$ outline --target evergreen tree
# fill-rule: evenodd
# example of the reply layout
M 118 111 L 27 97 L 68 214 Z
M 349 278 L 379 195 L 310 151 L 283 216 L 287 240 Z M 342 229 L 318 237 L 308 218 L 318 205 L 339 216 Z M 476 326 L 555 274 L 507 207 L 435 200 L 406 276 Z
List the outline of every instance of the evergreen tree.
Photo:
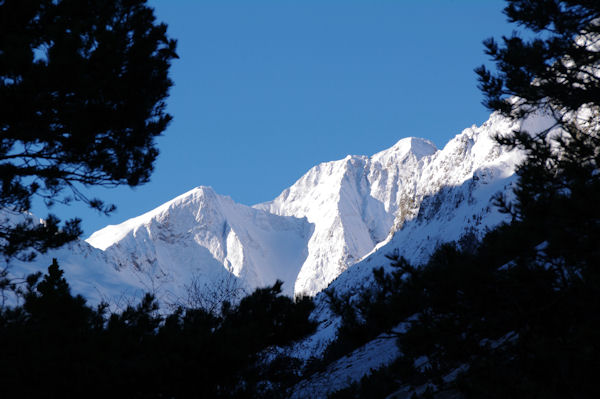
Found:
M 600 390 L 595 382 L 595 373 L 600 367 L 600 267 L 600 109 L 600 2 L 584 0 L 509 0 L 505 12 L 509 20 L 527 31 L 503 38 L 501 45 L 491 38 L 484 42 L 488 53 L 497 64 L 495 74 L 484 66 L 476 69 L 487 107 L 515 120 L 523 120 L 535 113 L 549 118 L 551 123 L 538 130 L 523 128 L 498 137 L 500 144 L 525 150 L 526 156 L 517 173 L 519 178 L 513 202 L 499 198 L 499 205 L 513 216 L 513 221 L 490 232 L 476 250 L 468 253 L 450 245 L 440 247 L 425 266 L 417 268 L 406 267 L 401 259 L 394 260 L 402 269 L 387 278 L 380 286 L 384 294 L 375 306 L 402 310 L 400 320 L 413 313 L 408 330 L 398 336 L 403 355 L 395 364 L 363 380 L 361 384 L 339 393 L 334 397 L 364 397 L 369 387 L 376 387 L 380 398 L 398 390 L 401 384 L 421 388 L 422 394 L 413 397 L 460 397 L 597 398 Z
M 0 130 L 0 255 L 9 258 L 17 256 L 30 260 L 34 249 L 42 252 L 73 239 L 81 233 L 77 219 L 69 221 L 61 227 L 58 219 L 50 215 L 41 225 L 24 216 L 34 196 L 40 197 L 48 204 L 80 200 L 101 211 L 110 212 L 114 207 L 94 198 L 88 198 L 80 189 L 92 185 L 112 186 L 122 184 L 134 186 L 148 181 L 158 151 L 153 140 L 164 131 L 172 117 L 165 112 L 165 99 L 172 83 L 168 75 L 171 60 L 176 57 L 174 40 L 167 38 L 165 24 L 156 23 L 152 9 L 142 0 L 5 0 L 0 2 Z
M 515 33 L 500 45 L 492 39 L 485 41 L 486 51 L 496 63 L 496 74 L 483 67 L 476 69 L 488 107 L 516 120 L 525 120 L 532 114 L 550 116 L 552 123 L 539 130 L 520 129 L 498 137 L 500 144 L 525 150 L 526 158 L 517 171 L 519 178 L 513 203 L 500 199 L 500 205 L 513 215 L 513 224 L 487 236 L 474 258 L 468 255 L 432 257 L 424 273 L 435 273 L 427 279 L 434 281 L 446 272 L 463 276 L 460 282 L 444 277 L 442 286 L 427 290 L 420 319 L 403 340 L 403 348 L 422 347 L 413 354 L 429 356 L 428 377 L 439 387 L 450 385 L 472 397 L 597 397 L 599 390 L 592 382 L 591 369 L 597 369 L 600 352 L 600 310 L 595 299 L 600 292 L 600 211 L 597 205 L 600 201 L 600 6 L 597 1 L 509 0 L 505 11 L 509 21 L 527 29 L 527 39 Z M 444 384 L 442 377 L 462 365 L 469 367 L 453 384 Z
M 600 211 L 596 205 L 600 202 L 600 44 L 600 4 L 595 1 L 582 0 L 572 1 L 546 0 L 540 1 L 510 0 L 505 12 L 510 21 L 529 30 L 531 38 L 525 39 L 516 34 L 504 38 L 502 47 L 492 39 L 485 41 L 486 51 L 496 63 L 497 73 L 493 74 L 484 66 L 476 69 L 487 106 L 511 118 L 522 119 L 534 112 L 542 112 L 552 117 L 554 123 L 538 131 L 519 130 L 497 138 L 501 144 L 523 149 L 528 156 L 518 170 L 519 179 L 514 204 L 503 204 L 516 220 L 523 221 L 534 231 L 538 232 L 550 244 L 546 253 L 555 259 L 562 258 L 572 267 L 565 271 L 565 278 L 570 278 L 579 268 L 579 264 L 590 260 L 581 258 L 589 255 L 598 256 L 596 239 L 600 231 Z
M 299 363 L 283 353 L 270 357 L 266 350 L 277 347 L 282 349 L 313 331 L 315 326 L 308 318 L 314 306 L 309 298 L 294 300 L 281 295 L 281 284 L 257 290 L 236 305 L 224 305 L 225 312 L 218 316 L 203 309 L 178 309 L 171 314 L 160 315 L 156 300 L 150 295 L 145 295 L 138 304 L 108 315 L 107 305 L 102 304 L 96 309 L 91 308 L 81 296 L 73 296 L 58 264 L 55 260 L 44 276 L 39 273 L 28 276 L 26 289 L 21 292 L 23 305 L 0 307 L 0 381 L 3 397 L 178 398 L 245 398 L 286 397 L 286 390 L 298 380 Z

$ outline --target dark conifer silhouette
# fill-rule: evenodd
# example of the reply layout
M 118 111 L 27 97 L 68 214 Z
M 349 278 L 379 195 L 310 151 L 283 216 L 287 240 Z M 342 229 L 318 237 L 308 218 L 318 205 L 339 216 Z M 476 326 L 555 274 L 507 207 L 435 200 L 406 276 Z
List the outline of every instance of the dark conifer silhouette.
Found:
M 35 250 L 42 251 L 59 246 L 81 234 L 77 220 L 71 220 L 61 226 L 57 217 L 49 216 L 43 224 L 36 224 L 30 219 L 22 219 L 23 213 L 30 210 L 33 196 L 42 197 L 47 204 L 80 200 L 103 212 L 109 212 L 114 208 L 95 198 L 89 198 L 81 191 L 82 187 L 93 185 L 112 186 L 122 184 L 133 186 L 147 182 L 158 152 L 153 139 L 164 131 L 172 117 L 165 112 L 165 99 L 172 83 L 168 75 L 171 60 L 176 57 L 174 40 L 167 37 L 165 24 L 157 23 L 145 0 L 41 0 L 35 1 L 5 0 L 0 3 L 0 124 L 0 255 L 9 258 L 17 256 L 30 260 Z M 21 216 L 11 220 L 10 214 Z
M 120 312 L 108 314 L 106 303 L 92 309 L 81 296 L 73 296 L 58 264 L 55 260 L 45 275 L 38 273 L 28 276 L 26 288 L 19 291 L 23 305 L 0 307 L 0 340 L 3 349 L 0 358 L 0 382 L 3 387 L 3 397 L 194 398 L 245 398 L 286 397 L 288 388 L 298 380 L 299 362 L 281 353 L 275 357 L 269 354 L 268 349 L 284 348 L 313 331 L 316 325 L 307 318 L 315 306 L 308 297 L 295 300 L 281 295 L 281 283 L 255 291 L 236 305 L 224 304 L 225 312 L 218 316 L 204 309 L 179 309 L 167 315 L 159 313 L 158 304 L 152 295 L 145 295 L 137 305 L 128 307 Z
M 498 71 L 495 75 L 483 66 L 475 70 L 479 74 L 480 87 L 486 96 L 485 105 L 512 118 L 522 118 L 533 112 L 542 111 L 553 118 L 555 123 L 539 131 L 519 130 L 497 138 L 504 145 L 521 148 L 527 153 L 527 158 L 517 171 L 519 178 L 515 203 L 509 204 L 503 203 L 516 220 L 522 221 L 542 235 L 549 245 L 545 252 L 556 260 L 562 257 L 569 266 L 563 270 L 567 279 L 577 272 L 580 262 L 590 261 L 579 258 L 593 254 L 598 257 L 597 242 L 591 237 L 598 237 L 600 230 L 600 211 L 596 204 L 600 202 L 600 53 L 600 4 L 593 1 L 568 1 L 548 0 L 536 2 L 510 0 L 505 12 L 510 21 L 531 31 L 533 37 L 525 39 L 515 34 L 504 39 L 501 46 L 492 39 L 485 40 L 486 52 L 495 61 Z
M 600 2 L 585 0 L 509 0 L 505 12 L 510 21 L 528 30 L 526 38 L 515 33 L 500 44 L 491 39 L 485 40 L 486 51 L 496 63 L 496 74 L 484 67 L 476 68 L 487 107 L 517 120 L 535 113 L 550 115 L 553 123 L 538 131 L 519 130 L 497 137 L 500 144 L 524 150 L 527 156 L 517 170 L 519 179 L 512 204 L 500 196 L 499 205 L 513 216 L 512 223 L 503 225 L 488 234 L 475 251 L 461 251 L 451 244 L 440 247 L 425 266 L 414 268 L 396 256 L 392 262 L 399 270 L 388 275 L 378 270 L 375 274 L 381 292 L 370 298 L 378 298 L 373 305 L 364 300 L 356 307 L 369 325 L 391 326 L 411 316 L 409 329 L 397 337 L 403 356 L 395 363 L 334 396 L 340 398 L 368 396 L 374 388 L 380 398 L 400 389 L 402 385 L 421 388 L 417 397 L 485 397 L 594 398 L 600 395 L 594 376 L 600 365 L 600 307 L 597 299 L 600 292 L 600 142 Z M 385 308 L 393 320 L 382 321 L 371 311 L 361 309 Z

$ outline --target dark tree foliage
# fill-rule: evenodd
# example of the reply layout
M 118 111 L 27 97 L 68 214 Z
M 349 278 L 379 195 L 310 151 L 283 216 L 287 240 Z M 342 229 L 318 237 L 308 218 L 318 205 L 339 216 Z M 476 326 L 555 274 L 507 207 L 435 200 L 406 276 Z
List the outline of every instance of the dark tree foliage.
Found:
M 545 243 L 542 259 L 537 260 L 556 271 L 563 286 L 597 280 L 597 264 L 600 257 L 600 209 L 597 205 L 600 201 L 600 2 L 587 0 L 567 1 L 552 0 L 536 1 L 510 0 L 505 12 L 510 21 L 528 29 L 533 38 L 526 40 L 516 35 L 503 39 L 503 47 L 490 38 L 485 43 L 487 52 L 496 63 L 498 73 L 494 76 L 484 67 L 478 68 L 480 86 L 486 97 L 486 105 L 512 118 L 522 118 L 535 111 L 552 115 L 555 124 L 540 131 L 519 130 L 498 138 L 500 143 L 525 150 L 527 157 L 517 171 L 519 179 L 515 192 L 516 200 L 511 204 L 501 199 L 500 203 L 533 235 L 541 237 L 540 241 Z
M 369 304 L 360 301 L 354 308 L 369 326 L 393 325 L 404 320 L 411 326 L 397 337 L 403 356 L 395 363 L 345 390 L 339 392 L 332 397 L 385 397 L 391 393 L 420 388 L 422 393 L 413 397 L 534 398 L 597 398 L 600 392 L 595 376 L 600 367 L 600 203 L 600 6 L 598 1 L 509 0 L 505 12 L 510 21 L 527 30 L 526 38 L 516 33 L 499 44 L 492 39 L 485 41 L 487 52 L 496 63 L 496 74 L 481 66 L 476 71 L 489 108 L 517 120 L 536 114 L 548 116 L 553 123 L 537 131 L 518 130 L 498 137 L 500 144 L 524 150 L 527 156 L 517 170 L 519 179 L 512 204 L 500 197 L 499 204 L 513 216 L 513 221 L 488 233 L 475 251 L 460 251 L 452 244 L 441 246 L 424 266 L 414 268 L 398 257 L 391 263 L 397 269 L 394 273 L 375 272 L 379 290 L 371 309 L 383 308 L 389 320 L 380 320 L 374 312 L 362 309 Z
M 397 338 L 402 354 L 397 361 L 365 378 L 361 382 L 330 396 L 334 398 L 386 397 L 392 393 L 429 387 L 429 391 L 415 397 L 478 397 L 495 398 L 518 397 L 561 398 L 594 398 L 600 394 L 594 376 L 600 365 L 600 307 L 597 300 L 599 289 L 598 279 L 587 279 L 564 286 L 559 270 L 541 265 L 536 245 L 543 236 L 533 236 L 524 224 L 514 222 L 489 233 L 474 253 L 461 251 L 453 244 L 442 245 L 422 267 L 407 267 L 407 261 L 397 257 L 391 264 L 396 267 L 392 273 L 375 272 L 385 283 L 379 285 L 374 302 L 361 301 L 352 309 L 364 318 L 363 325 L 356 329 L 359 333 L 371 327 L 371 337 L 392 331 L 392 327 L 403 321 L 407 327 L 404 332 L 390 335 Z M 347 341 L 351 324 L 343 328 L 342 340 Z M 365 311 L 370 305 L 375 311 Z
M 171 314 L 161 315 L 155 299 L 148 294 L 135 306 L 130 306 L 121 312 L 109 314 L 104 303 L 92 309 L 81 296 L 74 296 L 55 260 L 44 277 L 39 273 L 27 277 L 27 286 L 19 291 L 23 305 L 0 307 L 0 341 L 3 345 L 0 360 L 0 381 L 3 397 L 170 398 L 287 398 L 288 390 L 298 379 L 299 363 L 283 354 L 269 356 L 269 349 L 283 348 L 314 331 L 315 324 L 307 319 L 314 307 L 312 300 L 305 298 L 294 300 L 281 295 L 281 283 L 255 291 L 236 305 L 224 304 L 225 312 L 218 316 L 203 309 L 178 309 Z
M 0 152 L 0 254 L 7 258 L 18 256 L 31 259 L 33 249 L 40 251 L 59 246 L 81 234 L 76 218 L 61 226 L 57 217 L 49 216 L 42 225 L 21 216 L 30 209 L 32 198 L 39 195 L 49 206 L 56 202 L 80 200 L 101 211 L 110 212 L 114 207 L 84 195 L 80 188 L 92 185 L 111 186 L 125 184 L 132 186 L 147 182 L 158 153 L 153 139 L 164 131 L 172 117 L 165 112 L 165 99 L 172 83 L 168 75 L 171 60 L 176 57 L 174 40 L 167 38 L 165 24 L 157 23 L 145 0 L 2 0 L 0 5 Z
M 508 4 L 504 11 L 510 22 L 529 31 L 528 39 L 516 33 L 509 37 L 503 37 L 501 46 L 492 37 L 484 42 L 486 52 L 496 64 L 497 73 L 493 73 L 483 65 L 475 69 L 479 77 L 480 87 L 486 97 L 484 103 L 489 109 L 501 111 L 505 115 L 520 119 L 536 109 L 541 105 L 548 106 L 561 123 L 568 111 L 575 111 L 586 105 L 597 105 L 600 94 L 600 77 L 596 71 L 600 58 L 599 46 L 600 42 L 600 23 L 598 19 L 600 12 L 600 4 L 593 0 L 507 0 Z
M 555 123 L 539 131 L 520 130 L 497 137 L 501 144 L 519 148 L 527 152 L 527 158 L 517 172 L 520 178 L 516 191 L 516 201 L 512 204 L 503 204 L 516 219 L 526 221 L 544 231 L 552 230 L 547 239 L 552 242 L 569 241 L 572 246 L 588 253 L 597 243 L 588 241 L 584 229 L 597 235 L 600 217 L 597 204 L 600 200 L 600 176 L 598 172 L 600 164 L 600 2 L 587 0 L 569 1 L 550 0 L 538 1 L 510 0 L 505 10 L 508 20 L 530 31 L 529 39 L 525 39 L 515 33 L 510 37 L 504 37 L 502 46 L 492 39 L 485 41 L 486 51 L 495 63 L 498 71 L 495 75 L 484 66 L 476 69 L 487 107 L 512 118 L 521 119 L 532 113 L 543 113 L 552 117 Z M 552 226 L 560 226 L 560 232 Z

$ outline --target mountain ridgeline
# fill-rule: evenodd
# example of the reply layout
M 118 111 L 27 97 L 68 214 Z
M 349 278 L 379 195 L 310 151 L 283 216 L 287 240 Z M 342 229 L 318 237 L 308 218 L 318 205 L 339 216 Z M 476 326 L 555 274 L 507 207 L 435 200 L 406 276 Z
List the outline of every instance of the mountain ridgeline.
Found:
M 15 263 L 13 273 L 28 273 L 50 263 L 51 258 L 58 258 L 75 291 L 96 302 L 151 291 L 164 303 L 184 302 L 189 296 L 190 284 L 207 290 L 226 282 L 246 291 L 282 280 L 285 295 L 316 294 L 344 272 L 363 269 L 381 266 L 381 257 L 393 248 L 399 248 L 401 255 L 414 262 L 424 262 L 437 246 L 445 242 L 478 240 L 491 228 L 506 219 L 493 204 L 497 192 L 509 192 L 514 182 L 514 170 L 522 155 L 498 146 L 493 139 L 493 135 L 507 133 L 518 125 L 494 113 L 481 127 L 466 128 L 439 151 L 430 141 L 416 138 L 403 139 L 393 146 L 372 156 L 348 156 L 344 159 L 317 165 L 272 201 L 252 206 L 239 204 L 207 187 L 198 187 L 141 216 L 96 232 L 85 242 L 81 241 L 40 256 L 34 264 Z M 533 115 L 523 123 L 543 126 L 547 121 L 543 115 Z
M 404 399 L 521 398 L 599 398 L 600 389 L 596 379 L 600 364 L 600 97 L 600 5 L 593 1 L 508 0 L 504 12 L 510 22 L 532 32 L 483 41 L 487 54 L 496 64 L 493 70 L 484 65 L 475 69 L 486 106 L 494 113 L 482 126 L 465 129 L 440 150 L 427 140 L 409 137 L 372 156 L 352 156 L 315 166 L 274 200 L 252 206 L 242 205 L 203 186 L 192 190 L 143 215 L 96 232 L 86 241 L 74 239 L 81 234 L 76 220 L 67 221 L 62 229 L 54 215 L 38 221 L 29 213 L 31 196 L 38 194 L 50 203 L 75 181 L 91 185 L 107 182 L 135 185 L 147 179 L 157 152 L 150 137 L 136 136 L 133 154 L 121 154 L 126 123 L 99 133 L 109 141 L 82 139 L 82 134 L 105 124 L 72 123 L 71 111 L 47 126 L 62 145 L 36 145 L 47 121 L 30 128 L 18 112 L 8 112 L 5 130 L 25 126 L 19 135 L 5 139 L 0 249 L 7 264 L 0 268 L 0 382 L 6 397 L 249 398 L 388 398 Z M 176 44 L 164 37 L 166 25 L 154 26 L 152 12 L 137 0 L 100 11 L 103 25 L 94 18 L 51 19 L 72 2 L 0 3 L 0 8 L 16 11 L 14 21 L 26 20 L 27 42 L 8 37 L 9 50 L 26 49 L 6 71 L 3 84 L 11 96 L 19 84 L 28 93 L 38 79 L 13 78 L 40 43 L 63 50 L 49 51 L 46 66 L 70 53 L 78 59 L 110 46 L 78 47 L 73 40 L 51 40 L 54 33 L 66 31 L 69 37 L 111 39 L 114 32 L 127 42 L 140 40 L 135 32 L 152 32 L 142 47 L 151 50 L 156 37 L 161 42 L 159 71 L 166 72 Z M 154 110 L 149 124 L 152 138 L 164 130 L 171 116 L 162 114 L 169 79 L 164 75 L 159 75 L 157 96 L 144 104 Z M 83 142 L 98 150 L 91 163 L 81 158 Z M 36 116 L 59 115 L 71 106 L 60 100 L 51 113 L 35 112 Z M 110 212 L 100 199 L 79 198 L 93 208 Z M 66 91 L 78 106 L 99 105 Z M 109 106 L 107 112 L 117 115 L 120 109 Z M 126 27 L 136 20 L 134 33 Z M 47 163 L 33 161 L 50 156 Z
M 597 331 L 596 294 L 593 235 L 565 236 L 559 225 L 548 225 L 544 220 L 516 219 L 512 210 L 501 206 L 524 194 L 517 176 L 524 153 L 497 144 L 498 138 L 525 129 L 559 134 L 546 113 L 536 112 L 517 122 L 495 113 L 482 126 L 465 129 L 439 151 L 428 140 L 408 138 L 371 157 L 353 156 L 316 166 L 273 201 L 248 207 L 205 187 L 196 188 L 143 215 L 96 232 L 90 238 L 39 256 L 35 263 L 14 263 L 13 275 L 34 272 L 49 257 L 59 258 L 67 280 L 54 262 L 42 282 L 40 273 L 28 276 L 26 288 L 14 290 L 23 305 L 3 308 L 0 321 L 7 339 L 30 347 L 25 331 L 39 330 L 67 349 L 58 355 L 39 343 L 23 356 L 18 349 L 9 353 L 18 370 L 3 363 L 7 375 L 59 358 L 53 373 L 34 369 L 40 380 L 48 381 L 66 373 L 86 375 L 75 388 L 83 393 L 97 371 L 113 360 L 97 354 L 105 350 L 119 363 L 113 376 L 125 392 L 144 395 L 235 397 L 398 397 L 489 396 L 489 389 L 503 380 L 494 397 L 518 396 L 521 392 L 559 397 L 573 390 L 568 381 L 578 381 L 576 392 L 586 395 L 594 390 L 589 370 L 594 370 L 596 347 L 587 339 Z M 549 262 L 545 252 L 556 247 L 544 241 L 548 234 L 561 236 L 560 243 L 587 236 L 581 253 L 571 250 L 557 255 L 560 263 L 565 255 L 582 267 L 573 273 Z M 205 373 L 203 388 L 195 388 L 195 369 Z M 140 373 L 147 359 L 158 368 Z M 219 358 L 213 368 L 198 359 Z M 573 228 L 588 229 L 584 219 Z M 527 386 L 517 386 L 525 374 Z M 172 370 L 187 369 L 184 377 Z M 127 385 L 128 378 L 143 385 Z M 557 382 L 547 384 L 548 374 Z

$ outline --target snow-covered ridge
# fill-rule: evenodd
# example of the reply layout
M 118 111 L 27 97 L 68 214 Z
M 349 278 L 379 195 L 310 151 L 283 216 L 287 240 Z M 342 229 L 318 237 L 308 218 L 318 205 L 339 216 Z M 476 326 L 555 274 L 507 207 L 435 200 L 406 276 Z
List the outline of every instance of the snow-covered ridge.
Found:
M 273 201 L 256 206 L 276 214 L 306 217 L 316 228 L 308 244 L 308 256 L 295 282 L 295 291 L 316 294 L 344 271 L 390 240 L 404 250 L 402 254 L 413 261 L 424 261 L 438 243 L 460 239 L 465 233 L 479 238 L 487 228 L 500 222 L 503 217 L 492 209 L 491 198 L 498 191 L 507 190 L 520 155 L 500 148 L 493 139 L 493 134 L 512 131 L 517 126 L 495 113 L 484 125 L 466 129 L 449 142 L 442 150 L 437 150 L 431 141 L 411 137 L 401 140 L 393 146 L 370 157 L 349 156 L 342 160 L 321 164 L 315 167 Z M 433 223 L 436 218 L 443 218 L 447 223 Z
M 372 251 L 353 266 L 351 271 L 341 274 L 331 285 L 339 291 L 357 290 L 371 281 L 371 272 L 374 267 L 389 266 L 389 261 L 385 255 L 395 252 L 414 263 L 425 262 L 437 246 L 445 242 L 456 241 L 465 245 L 483 236 L 486 232 L 507 218 L 494 205 L 494 196 L 499 192 L 510 192 L 516 180 L 514 173 L 517 165 L 524 157 L 519 151 L 508 151 L 496 143 L 492 136 L 514 130 L 518 126 L 494 113 L 489 120 L 480 127 L 473 126 L 464 130 L 447 144 L 444 149 L 424 158 L 422 168 L 409 177 L 402 190 L 401 197 L 411 199 L 410 205 L 396 212 L 396 223 L 387 239 L 375 245 Z
M 289 283 L 294 281 L 305 257 L 305 246 L 313 227 L 304 219 L 275 215 L 234 202 L 230 197 L 220 196 L 208 187 L 198 187 L 139 217 L 131 219 L 117 226 L 110 226 L 95 233 L 86 241 L 92 245 L 104 248 L 105 253 L 119 269 L 133 266 L 137 269 L 151 274 L 158 283 L 170 285 L 172 291 L 181 291 L 177 283 L 188 282 L 194 277 L 212 281 L 228 273 L 241 280 L 246 289 L 271 284 L 278 279 L 287 282 L 283 290 L 289 295 L 293 295 L 293 286 Z
M 160 297 L 174 301 L 185 297 L 191 280 L 213 286 L 224 279 L 233 279 L 246 289 L 273 283 L 277 279 L 283 280 L 285 294 L 304 293 L 315 294 L 333 282 L 340 287 L 349 287 L 370 274 L 369 269 L 384 261 L 381 256 L 395 247 L 402 248 L 402 254 L 414 261 L 423 261 L 440 242 L 480 236 L 488 228 L 503 220 L 491 205 L 491 198 L 497 191 L 508 190 L 519 155 L 497 146 L 491 136 L 513 130 L 516 126 L 495 113 L 482 126 L 465 129 L 440 150 L 428 140 L 411 137 L 400 140 L 394 146 L 370 156 L 348 156 L 344 159 L 318 164 L 272 201 L 251 207 L 235 203 L 230 197 L 221 196 L 208 187 L 198 187 L 140 216 L 95 232 L 88 240 L 58 253 L 60 261 L 71 266 L 88 262 L 93 252 L 94 264 L 104 263 L 99 268 L 124 277 L 122 286 L 153 291 Z M 44 267 L 55 254 L 40 257 L 38 265 Z M 102 294 L 111 296 L 120 285 L 116 284 Z M 102 292 L 102 283 L 93 288 Z M 132 283 L 135 276 L 142 282 Z M 33 267 L 23 265 L 22 271 Z
M 361 156 L 348 156 L 342 160 L 324 163 L 314 167 L 273 201 L 255 206 L 278 215 L 304 217 L 316 227 L 308 245 L 308 256 L 295 283 L 295 292 L 314 294 L 323 288 L 338 275 L 373 249 L 376 244 L 384 240 L 390 232 L 397 216 L 403 214 L 403 191 L 429 158 L 438 152 L 431 141 L 411 137 L 403 139 L 390 148 L 371 157 Z
M 135 229 L 142 225 L 147 224 L 153 218 L 160 218 L 160 215 L 169 211 L 169 209 L 178 207 L 196 195 L 206 190 L 212 192 L 212 188 L 204 186 L 199 186 L 163 204 L 156 208 L 137 217 L 129 219 L 118 225 L 109 225 L 93 233 L 86 241 L 91 245 L 96 248 L 103 250 L 124 238 L 130 230 Z

